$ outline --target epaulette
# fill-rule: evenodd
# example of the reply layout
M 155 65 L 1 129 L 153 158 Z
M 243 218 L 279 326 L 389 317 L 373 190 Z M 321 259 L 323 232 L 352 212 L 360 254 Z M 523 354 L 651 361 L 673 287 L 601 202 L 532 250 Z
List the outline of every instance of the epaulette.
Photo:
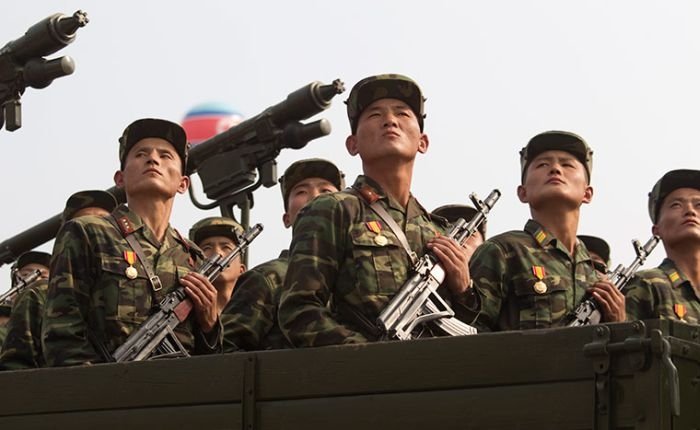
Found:
M 534 232 L 533 236 L 537 242 L 541 245 L 544 243 L 547 238 L 547 233 L 540 227 Z
M 364 200 L 370 205 L 380 199 L 380 197 L 374 189 L 370 185 L 365 184 L 360 188 L 356 190 Z
M 116 221 L 116 223 L 120 230 L 123 236 L 125 237 L 134 232 L 135 230 L 127 217 L 122 217 L 118 218 L 114 218 Z

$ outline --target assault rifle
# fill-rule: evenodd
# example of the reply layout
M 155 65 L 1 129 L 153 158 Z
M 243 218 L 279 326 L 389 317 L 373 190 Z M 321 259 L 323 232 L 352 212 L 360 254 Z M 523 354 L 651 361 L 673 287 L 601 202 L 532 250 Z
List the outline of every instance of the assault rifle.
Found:
M 176 357 L 188 357 L 189 355 L 175 334 L 174 329 L 187 318 L 194 306 L 185 293 L 184 287 L 180 286 L 173 291 L 167 294 L 160 303 L 157 311 L 153 314 L 133 333 L 129 336 L 125 342 L 114 351 L 113 358 L 115 362 L 132 361 L 138 361 L 151 358 Z M 239 237 L 238 245 L 236 249 L 224 257 L 217 254 L 204 261 L 197 271 L 211 281 L 215 280 L 219 275 L 231 262 L 237 256 L 242 253 L 260 233 L 263 228 L 262 224 L 256 224 Z
M 429 323 L 441 333 L 450 336 L 455 336 L 475 334 L 477 330 L 457 319 L 454 312 L 436 291 L 445 278 L 445 272 L 438 258 L 431 252 L 427 252 L 418 261 L 412 270 L 413 274 L 379 315 L 377 323 L 383 339 L 392 339 L 407 340 L 415 338 L 414 331 L 419 325 L 425 325 Z M 501 195 L 500 190 L 494 189 L 484 201 L 479 200 L 473 193 L 469 196 L 477 210 L 473 218 L 468 222 L 460 218 L 451 228 L 447 236 L 462 244 L 472 236 Z
M 47 87 L 56 78 L 72 74 L 75 67 L 72 57 L 66 56 L 50 60 L 42 58 L 58 51 L 73 41 L 78 28 L 85 26 L 89 22 L 86 13 L 79 10 L 69 17 L 62 14 L 55 14 L 48 17 L 29 28 L 25 34 L 19 38 L 6 44 L 0 51 L 0 102 L 3 108 L 0 114 L 0 129 L 5 118 L 7 131 L 15 131 L 21 127 L 21 107 L 20 98 L 27 86 L 39 89 Z
M 653 236 L 642 246 L 637 239 L 632 241 L 637 256 L 627 268 L 623 267 L 622 264 L 618 265 L 615 270 L 609 273 L 608 277 L 613 283 L 618 290 L 622 290 L 659 242 L 660 238 L 657 236 Z M 599 324 L 602 316 L 597 304 L 593 298 L 588 295 L 579 305 L 579 306 L 566 317 L 564 325 L 568 327 L 574 327 Z
M 39 269 L 37 269 L 28 275 L 23 278 L 17 278 L 19 279 L 16 285 L 15 285 L 6 292 L 0 295 L 0 304 L 4 304 L 9 298 L 19 293 L 34 282 L 41 277 L 42 273 Z

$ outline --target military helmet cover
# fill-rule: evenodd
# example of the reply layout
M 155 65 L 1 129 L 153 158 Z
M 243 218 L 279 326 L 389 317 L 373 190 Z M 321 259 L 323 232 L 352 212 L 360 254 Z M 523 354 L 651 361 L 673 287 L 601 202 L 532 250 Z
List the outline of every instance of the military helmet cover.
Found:
M 338 169 L 336 165 L 330 161 L 318 158 L 312 158 L 296 161 L 290 165 L 279 179 L 280 187 L 283 197 L 285 212 L 288 207 L 288 198 L 294 186 L 304 179 L 315 177 L 326 179 L 339 190 L 345 189 L 344 173 Z
M 37 251 L 28 251 L 21 254 L 18 258 L 16 264 L 17 269 L 20 270 L 25 266 L 33 263 L 42 265 L 48 268 L 50 264 L 51 254 L 45 252 Z
M 129 151 L 136 143 L 143 139 L 151 137 L 163 139 L 167 141 L 173 146 L 180 157 L 182 164 L 182 171 L 185 172 L 189 147 L 184 129 L 179 125 L 168 120 L 149 118 L 144 118 L 133 122 L 127 126 L 119 140 L 120 144 L 119 149 L 119 157 L 122 171 L 124 168 L 124 164 Z
M 474 207 L 467 205 L 451 204 L 441 206 L 433 210 L 431 214 L 443 217 L 451 223 L 454 223 L 461 218 L 468 222 L 479 212 Z M 486 220 L 479 225 L 478 229 L 484 239 L 486 238 Z
M 596 236 L 584 235 L 578 235 L 578 237 L 584 244 L 589 251 L 596 254 L 602 258 L 608 266 L 610 263 L 610 253 L 611 253 L 609 244 L 603 239 Z
M 567 152 L 575 156 L 583 165 L 588 175 L 588 181 L 590 181 L 592 170 L 592 157 L 593 151 L 583 139 L 577 134 L 565 131 L 547 131 L 534 136 L 520 152 L 521 178 L 524 181 L 526 171 L 531 161 L 541 153 L 550 150 L 559 150 Z
M 700 171 L 687 169 L 679 169 L 668 172 L 660 178 L 649 193 L 648 208 L 649 215 L 654 225 L 658 221 L 659 211 L 664 199 L 673 191 L 680 188 L 691 188 L 700 190 Z
M 204 240 L 210 237 L 217 236 L 222 236 L 232 239 L 237 245 L 239 242 L 239 236 L 244 233 L 243 227 L 233 219 L 226 217 L 209 217 L 201 220 L 193 225 L 189 232 L 189 239 L 199 245 Z
M 65 222 L 71 219 L 79 210 L 90 207 L 96 207 L 104 209 L 111 213 L 116 208 L 117 202 L 114 196 L 109 192 L 101 190 L 88 190 L 84 191 L 80 191 L 73 194 L 67 200 L 62 216 L 62 222 Z

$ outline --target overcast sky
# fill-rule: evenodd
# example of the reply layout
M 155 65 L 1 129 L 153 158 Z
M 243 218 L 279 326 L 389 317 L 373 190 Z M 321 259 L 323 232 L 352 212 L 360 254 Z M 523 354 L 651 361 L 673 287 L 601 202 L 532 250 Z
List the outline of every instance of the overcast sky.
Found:
M 284 150 L 278 158 L 279 174 L 294 160 L 318 156 L 337 162 L 351 183 L 360 171 L 360 159 L 348 156 L 343 143 L 350 131 L 343 102 L 353 84 L 368 75 L 399 72 L 417 80 L 427 98 L 425 132 L 430 136 L 429 152 L 418 157 L 411 191 L 429 211 L 441 204 L 467 202 L 470 191 L 484 197 L 495 187 L 504 193 L 489 219 L 489 235 L 523 227 L 530 213 L 514 194 L 519 181 L 518 151 L 536 133 L 553 129 L 573 131 L 583 136 L 594 150 L 593 202 L 583 209 L 578 233 L 603 236 L 612 246 L 613 262 L 628 264 L 635 255 L 629 242 L 635 237 L 644 242 L 651 236 L 646 197 L 654 183 L 669 169 L 700 168 L 697 146 L 700 103 L 700 4 L 696 1 L 441 1 L 421 2 L 356 0 L 352 2 L 298 1 L 118 1 L 45 1 L 11 2 L 0 13 L 0 45 L 17 38 L 36 22 L 56 12 L 69 14 L 83 8 L 91 19 L 71 45 L 53 55 L 72 55 L 77 71 L 42 90 L 28 89 L 23 96 L 23 127 L 16 132 L 0 131 L 3 212 L 0 237 L 2 241 L 61 211 L 68 196 L 77 190 L 109 188 L 118 165 L 118 138 L 125 126 L 140 117 L 160 117 L 179 122 L 190 108 L 202 102 L 225 102 L 249 118 L 312 81 L 344 80 L 348 91 L 335 99 L 331 108 L 316 117 L 331 120 L 333 132 L 300 150 Z M 253 245 L 250 261 L 255 264 L 275 257 L 292 236 L 281 224 L 283 208 L 279 187 L 256 191 L 251 221 L 264 223 L 266 229 Z M 185 235 L 195 221 L 218 212 L 197 210 L 186 195 L 178 196 L 171 222 Z M 1 291 L 9 284 L 8 265 L 0 268 Z M 646 265 L 657 265 L 665 253 L 659 246 Z M 195 177 L 196 193 L 203 198 L 201 186 Z

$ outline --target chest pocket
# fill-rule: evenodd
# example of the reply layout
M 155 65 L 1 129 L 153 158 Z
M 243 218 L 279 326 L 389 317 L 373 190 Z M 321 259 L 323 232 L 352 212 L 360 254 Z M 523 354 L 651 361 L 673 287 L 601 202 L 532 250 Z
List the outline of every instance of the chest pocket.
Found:
M 366 294 L 387 295 L 395 294 L 400 286 L 397 282 L 397 277 L 404 273 L 404 279 L 406 270 L 404 260 L 408 257 L 404 257 L 405 252 L 393 234 L 385 232 L 381 234 L 385 239 L 376 240 L 377 234 L 368 230 L 365 226 L 361 225 L 351 231 L 353 264 L 355 269 L 355 294 L 362 296 Z
M 568 288 L 559 276 L 547 276 L 542 281 L 546 287 L 546 292 L 541 285 L 535 286 L 538 281 L 536 278 L 519 280 L 514 283 L 514 312 L 518 319 L 516 326 L 521 330 L 525 329 L 544 328 L 550 327 L 564 317 L 567 311 L 567 294 Z
M 140 323 L 148 316 L 151 306 L 151 288 L 142 266 L 138 261 L 134 263 L 134 267 L 137 271 L 137 278 L 129 279 L 126 275 L 126 271 L 129 266 L 122 256 L 103 256 L 101 260 L 101 272 L 99 276 L 99 281 L 95 287 L 97 291 L 92 295 L 93 307 L 98 309 L 103 308 L 106 320 L 113 320 L 131 323 Z

